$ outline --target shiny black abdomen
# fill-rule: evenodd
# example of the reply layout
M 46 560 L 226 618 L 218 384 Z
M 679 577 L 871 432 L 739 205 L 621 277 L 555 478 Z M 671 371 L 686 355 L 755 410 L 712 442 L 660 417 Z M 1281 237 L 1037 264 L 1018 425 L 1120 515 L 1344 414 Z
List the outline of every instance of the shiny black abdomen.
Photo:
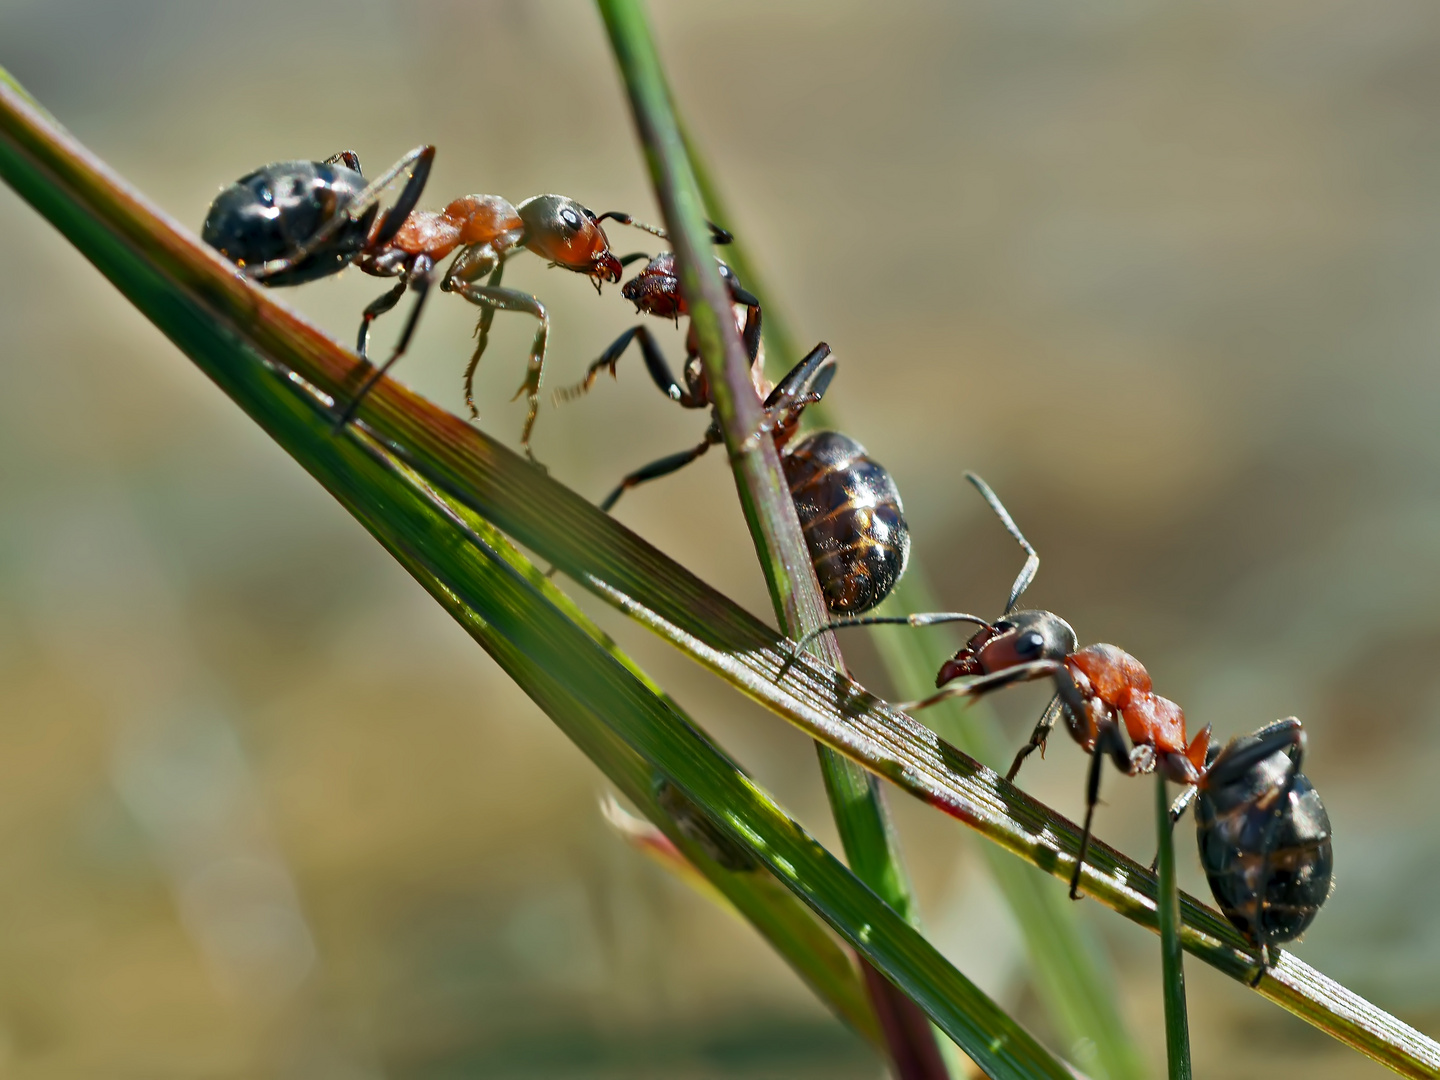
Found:
M 862 445 L 838 432 L 822 431 L 810 435 L 786 453 L 782 463 L 815 570 L 829 609 L 834 614 L 857 614 L 871 609 L 881 602 L 899 581 L 908 559 L 910 541 L 899 492 L 888 471 L 867 456 Z
M 202 239 L 238 265 L 251 265 L 290 255 L 367 186 L 362 174 L 342 166 L 309 161 L 276 162 L 249 174 L 224 189 L 213 202 L 202 227 Z M 345 222 L 320 248 L 297 267 L 265 279 L 265 285 L 276 286 L 300 284 L 336 273 L 351 263 L 364 247 L 378 207 L 371 207 L 359 220 Z
M 1330 892 L 1333 864 L 1330 820 L 1313 786 L 1303 774 L 1295 774 L 1289 802 L 1275 824 L 1273 803 L 1263 798 L 1226 804 L 1202 789 L 1195 808 L 1201 862 L 1214 895 L 1226 917 L 1252 941 L 1258 941 L 1258 922 L 1261 918 L 1270 942 L 1294 940 L 1309 926 Z M 1274 838 L 1267 865 L 1264 853 L 1266 831 L 1273 828 Z

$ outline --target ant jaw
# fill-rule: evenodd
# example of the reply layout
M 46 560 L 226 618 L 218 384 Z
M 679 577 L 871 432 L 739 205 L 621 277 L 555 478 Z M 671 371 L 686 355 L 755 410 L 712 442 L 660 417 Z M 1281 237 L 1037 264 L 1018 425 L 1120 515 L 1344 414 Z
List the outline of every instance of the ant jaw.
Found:
M 597 290 L 601 281 L 612 283 L 619 283 L 623 275 L 623 268 L 618 258 L 608 251 L 596 257 L 594 265 L 590 272 L 591 276 L 596 279 Z
M 943 664 L 937 676 L 935 686 L 939 688 L 958 678 L 978 676 L 985 673 L 972 651 L 967 647 Z

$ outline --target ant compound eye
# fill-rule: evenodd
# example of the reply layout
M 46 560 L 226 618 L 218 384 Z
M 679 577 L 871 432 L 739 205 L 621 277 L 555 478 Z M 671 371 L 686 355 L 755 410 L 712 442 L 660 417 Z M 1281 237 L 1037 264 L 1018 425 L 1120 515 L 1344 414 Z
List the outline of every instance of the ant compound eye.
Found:
M 569 207 L 565 207 L 560 212 L 561 219 L 569 228 L 578 230 L 581 226 L 582 222 L 580 217 L 575 210 Z
M 1019 635 L 1015 641 L 1014 646 L 1017 655 L 1026 660 L 1034 660 L 1041 656 L 1045 644 L 1044 638 L 1038 631 L 1030 630 Z

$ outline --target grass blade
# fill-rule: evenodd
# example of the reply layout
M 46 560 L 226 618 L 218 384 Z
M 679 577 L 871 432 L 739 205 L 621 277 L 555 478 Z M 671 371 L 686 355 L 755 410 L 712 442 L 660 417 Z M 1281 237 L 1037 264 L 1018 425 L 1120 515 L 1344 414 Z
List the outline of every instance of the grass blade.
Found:
M 1050 874 L 1067 879 L 1078 845 L 1076 827 L 840 674 L 815 667 L 771 629 L 579 497 L 472 427 L 387 380 L 374 391 L 359 415 L 383 446 L 440 488 L 787 720 Z M 229 265 L 147 203 L 21 95 L 0 85 L 0 174 L 81 249 L 140 309 L 178 343 L 214 352 L 201 360 L 221 386 L 254 368 L 276 381 L 270 396 L 317 386 L 329 395 L 355 381 L 355 357 L 263 292 L 242 282 Z M 1404 1076 L 1440 1078 L 1439 1044 L 1280 949 L 1255 988 L 1258 993 Z M 1145 869 L 1102 843 L 1092 845 L 1083 885 L 1091 896 L 1139 924 L 1155 930 L 1155 879 Z M 1248 986 L 1258 973 L 1247 942 L 1218 913 L 1181 892 L 1182 944 L 1194 956 Z
M 634 116 L 675 254 L 689 313 L 747 520 L 780 624 L 796 640 L 824 625 L 828 615 L 774 444 L 768 435 L 756 440 L 763 414 L 753 386 L 750 361 L 736 328 L 729 292 L 720 279 L 704 214 L 704 204 L 674 112 L 669 89 L 641 0 L 598 0 Z M 817 745 L 819 763 L 831 809 L 851 869 L 913 925 L 918 913 L 878 779 L 828 747 Z M 947 1080 L 949 1072 L 933 1033 L 920 1012 L 883 980 L 866 974 L 897 1073 L 903 1080 Z M 817 655 L 841 671 L 845 667 L 837 642 L 828 633 L 813 646 Z
M 1169 1080 L 1190 1080 L 1192 1076 L 1183 966 L 1183 952 L 1180 940 L 1180 911 L 1172 828 L 1169 819 L 1169 801 L 1165 776 L 1156 775 L 1156 812 L 1158 847 L 1158 908 L 1168 1069 Z

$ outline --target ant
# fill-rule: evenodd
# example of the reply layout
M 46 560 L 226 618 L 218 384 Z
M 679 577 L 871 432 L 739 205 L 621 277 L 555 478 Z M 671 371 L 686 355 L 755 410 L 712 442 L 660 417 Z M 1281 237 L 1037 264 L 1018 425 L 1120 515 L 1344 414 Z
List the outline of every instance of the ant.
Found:
M 1086 790 L 1086 811 L 1079 853 L 1070 883 L 1070 897 L 1079 900 L 1079 882 L 1089 845 L 1103 759 L 1107 756 L 1123 774 L 1134 775 L 1160 770 L 1171 782 L 1198 788 L 1207 777 L 1211 730 L 1208 725 L 1187 743 L 1184 713 L 1179 705 L 1154 693 L 1150 676 L 1138 660 L 1115 645 L 1099 644 L 1078 648 L 1077 636 L 1068 622 L 1052 612 L 1014 609 L 1038 570 L 1039 556 L 988 484 L 972 473 L 965 474 L 1027 556 L 1001 617 L 995 622 L 965 613 L 934 613 L 838 620 L 821 630 L 860 625 L 893 624 L 925 626 L 958 621 L 976 624 L 981 628 L 940 670 L 936 682 L 939 693 L 899 707 L 911 712 L 953 697 L 975 698 L 1014 683 L 1049 678 L 1058 690 L 1005 777 L 1013 781 L 1029 753 L 1041 749 L 1062 714 L 1071 735 L 1091 757 Z M 1289 733 L 1267 727 L 1261 744 L 1266 756 L 1288 744 Z M 1233 782 L 1235 766 L 1221 772 L 1219 783 Z M 970 680 L 958 686 L 946 686 L 959 677 Z
M 820 343 L 771 389 L 764 379 L 760 335 L 762 314 L 758 300 L 742 287 L 733 270 L 717 258 L 722 279 L 729 289 L 737 324 L 746 345 L 757 395 L 765 395 L 762 430 L 772 432 L 827 608 L 834 614 L 857 614 L 875 608 L 899 581 L 908 559 L 910 540 L 900 495 L 892 477 L 858 442 L 838 432 L 819 431 L 790 447 L 805 406 L 821 399 L 836 371 L 828 345 Z M 633 340 L 638 340 L 649 375 L 665 395 L 684 408 L 698 409 L 713 405 L 693 326 L 687 334 L 683 386 L 678 382 L 648 327 L 642 324 L 625 331 L 588 369 L 582 382 L 556 395 L 561 401 L 584 395 L 607 368 L 614 377 L 619 359 Z M 671 252 L 663 252 L 622 287 L 622 296 L 636 304 L 637 311 L 675 320 L 688 313 Z M 662 458 L 627 475 L 599 506 L 609 512 L 628 489 L 682 469 L 724 439 L 717 416 L 713 417 L 702 442 L 694 448 Z
M 415 210 L 433 164 L 435 148 L 425 144 L 409 152 L 373 182 L 365 181 L 357 154 L 346 150 L 325 160 L 276 162 L 254 171 L 222 190 L 213 202 L 202 228 L 202 238 L 242 268 L 247 277 L 273 287 L 299 284 L 335 274 L 352 264 L 371 276 L 400 278 L 399 283 L 364 309 L 356 350 L 365 360 L 371 324 L 413 290 L 417 297 L 391 356 L 368 376 L 336 422 L 336 430 L 345 428 L 370 390 L 406 351 L 441 261 L 459 251 L 439 281 L 441 291 L 454 292 L 485 310 L 477 331 L 480 341 L 465 373 L 465 399 L 473 419 L 479 416 L 473 400 L 473 380 L 495 309 L 531 314 L 540 322 L 532 343 L 526 377 L 515 397 L 527 396 L 528 412 L 520 441 L 527 454 L 536 414 L 550 319 L 544 306 L 534 295 L 498 286 L 506 258 L 526 248 L 557 266 L 588 276 L 595 284 L 619 282 L 625 262 L 612 253 L 601 223 L 606 218 L 664 235 L 618 211 L 597 215 L 576 201 L 560 195 L 539 195 L 515 205 L 495 195 L 468 195 L 452 201 L 441 211 Z M 377 223 L 379 196 L 404 173 L 409 175 L 395 204 Z
M 1300 770 L 1306 739 L 1300 722 L 1292 717 L 1275 722 L 1253 734 L 1234 739 L 1222 750 L 1211 746 L 1200 782 L 1181 793 L 1169 812 L 1171 827 L 1194 801 L 1200 860 L 1216 902 L 1229 921 L 1259 948 L 1262 970 L 1270 965 L 1270 944 L 1294 940 L 1307 929 L 1330 894 L 1333 868 L 1332 827 L 1317 791 Z

